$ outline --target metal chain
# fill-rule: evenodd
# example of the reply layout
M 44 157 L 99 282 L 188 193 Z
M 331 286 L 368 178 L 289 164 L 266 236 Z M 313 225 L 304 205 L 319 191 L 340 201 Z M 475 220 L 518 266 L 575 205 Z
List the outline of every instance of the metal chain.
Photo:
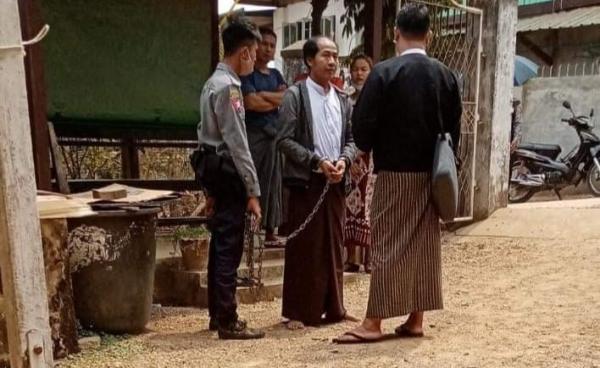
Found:
M 302 224 L 295 230 L 286 237 L 284 244 L 286 244 L 291 240 L 298 236 L 307 226 L 312 220 L 320 208 L 329 190 L 330 186 L 330 182 L 327 182 L 315 206 L 311 212 Z M 264 244 L 267 245 L 277 245 L 281 242 L 274 241 L 265 241 Z
M 248 280 L 251 288 L 256 289 L 263 286 L 262 280 L 263 258 L 264 250 L 266 245 L 278 245 L 282 243 L 275 241 L 266 241 L 262 236 L 263 234 L 254 232 L 254 216 L 250 214 L 246 216 L 244 235 L 244 247 L 247 251 L 246 256 L 246 264 L 248 268 Z M 317 213 L 325 199 L 330 187 L 330 183 L 327 182 L 317 202 L 312 210 L 303 223 L 286 238 L 284 244 L 286 244 L 291 240 L 298 236 L 308 225 L 313 219 Z M 258 258 L 257 260 L 258 268 L 257 276 L 255 278 L 255 261 L 254 257 L 255 245 L 255 235 L 259 235 Z
M 254 241 L 253 222 L 253 218 L 251 215 L 247 215 L 245 220 L 244 239 L 244 249 L 246 249 L 246 263 L 248 270 L 248 276 L 247 281 L 251 284 L 247 286 L 255 286 L 254 267 Z M 260 280 L 257 281 L 260 283 Z
M 264 286 L 263 285 L 262 279 L 263 261 L 263 256 L 264 250 L 265 248 L 263 243 L 262 245 L 258 247 L 258 253 L 259 251 L 258 258 L 258 269 L 257 282 L 260 287 Z

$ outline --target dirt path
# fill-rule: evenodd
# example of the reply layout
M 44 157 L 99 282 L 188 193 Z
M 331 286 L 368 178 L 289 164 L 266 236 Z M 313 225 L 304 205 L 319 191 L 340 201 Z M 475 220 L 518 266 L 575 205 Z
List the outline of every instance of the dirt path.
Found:
M 268 329 L 268 337 L 262 341 L 236 342 L 219 341 L 214 334 L 206 330 L 208 319 L 205 310 L 162 308 L 154 316 L 148 334 L 117 341 L 108 339 L 99 350 L 85 353 L 62 362 L 63 367 L 373 367 L 600 367 L 600 239 L 594 231 L 583 232 L 585 236 L 571 237 L 578 228 L 593 227 L 600 231 L 600 209 L 571 209 L 560 212 L 544 209 L 545 219 L 538 218 L 539 208 L 507 210 L 489 221 L 445 239 L 444 254 L 445 310 L 426 315 L 426 338 L 418 340 L 393 340 L 377 344 L 357 346 L 335 346 L 329 340 L 354 325 L 350 323 L 308 329 L 302 332 L 288 332 L 279 325 L 280 301 L 241 307 L 241 314 L 255 325 Z M 361 316 L 365 307 L 369 278 L 365 276 L 345 289 L 346 304 L 352 315 Z M 551 232 L 543 226 L 558 223 L 564 224 L 562 232 Z M 385 322 L 384 328 L 389 332 L 402 320 L 397 319 Z M 512 218 L 515 232 L 505 223 Z M 555 234 L 540 238 L 534 234 Z M 580 217 L 589 220 L 580 224 Z

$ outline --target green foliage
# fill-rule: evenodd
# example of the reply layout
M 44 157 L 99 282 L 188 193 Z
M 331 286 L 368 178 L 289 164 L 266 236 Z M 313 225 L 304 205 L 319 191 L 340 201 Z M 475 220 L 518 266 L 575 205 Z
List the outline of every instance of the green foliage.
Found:
M 197 226 L 193 227 L 187 226 L 181 226 L 176 230 L 174 235 L 176 240 L 185 239 L 193 239 L 204 238 L 209 236 L 210 232 L 203 226 Z
M 69 179 L 116 179 L 121 177 L 121 153 L 119 147 L 70 146 L 61 146 L 62 155 Z M 140 148 L 139 153 L 140 173 L 141 179 L 184 179 L 193 178 L 193 173 L 189 161 L 190 149 L 184 148 Z
M 341 17 L 341 23 L 344 25 L 342 31 L 344 36 L 348 37 L 357 32 L 364 30 L 365 24 L 365 9 L 363 0 L 344 0 L 345 12 Z M 382 60 L 394 56 L 393 32 L 394 30 L 395 16 L 397 12 L 397 0 L 383 0 L 383 7 L 382 32 Z M 351 56 L 364 51 L 364 39 L 362 43 L 352 50 Z

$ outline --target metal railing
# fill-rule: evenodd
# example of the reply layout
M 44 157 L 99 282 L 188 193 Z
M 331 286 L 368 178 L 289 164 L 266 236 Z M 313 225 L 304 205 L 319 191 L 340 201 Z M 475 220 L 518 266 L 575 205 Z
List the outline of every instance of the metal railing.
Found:
M 538 71 L 538 77 L 542 78 L 565 77 L 596 75 L 600 75 L 600 58 L 591 61 L 587 61 L 570 63 L 563 63 L 556 65 L 540 67 Z
M 552 0 L 519 0 L 518 3 L 519 6 L 531 5 L 536 4 L 548 2 L 552 2 Z

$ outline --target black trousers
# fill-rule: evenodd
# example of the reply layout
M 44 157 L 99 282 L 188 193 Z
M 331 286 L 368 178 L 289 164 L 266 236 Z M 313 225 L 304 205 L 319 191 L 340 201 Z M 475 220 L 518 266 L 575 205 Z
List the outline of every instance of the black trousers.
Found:
M 210 219 L 208 227 L 211 232 L 211 239 L 209 251 L 208 276 L 208 291 L 209 313 L 212 318 L 216 318 L 221 327 L 237 320 L 236 286 L 237 272 L 243 254 L 245 218 L 247 202 L 246 190 L 239 176 L 227 174 L 222 172 L 207 173 L 201 182 L 215 200 L 213 217 Z

